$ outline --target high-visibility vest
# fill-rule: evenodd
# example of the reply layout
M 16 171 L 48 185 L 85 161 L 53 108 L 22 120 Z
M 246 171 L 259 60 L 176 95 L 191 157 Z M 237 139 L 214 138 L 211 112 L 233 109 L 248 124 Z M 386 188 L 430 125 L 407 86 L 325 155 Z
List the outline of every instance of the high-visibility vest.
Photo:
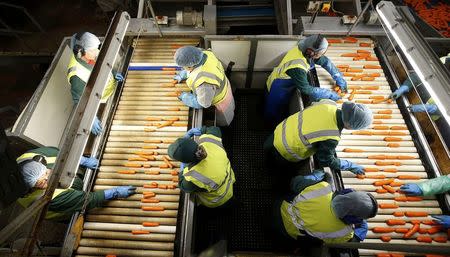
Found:
M 294 68 L 299 68 L 304 70 L 307 72 L 309 68 L 308 60 L 304 57 L 302 53 L 296 45 L 295 47 L 288 51 L 278 66 L 274 68 L 267 81 L 266 80 L 266 85 L 269 92 L 271 88 L 272 84 L 275 79 L 291 79 L 286 73 L 287 70 Z
M 331 185 L 324 181 L 308 187 L 298 194 L 292 202 L 288 202 L 284 201 L 281 206 L 281 215 L 284 226 L 288 234 L 295 239 L 302 235 L 299 230 L 301 230 L 314 237 L 322 240 L 328 243 L 335 243 L 346 242 L 353 237 L 353 227 L 341 221 L 332 211 L 331 204 L 333 192 L 332 191 Z
M 431 117 L 433 121 L 437 121 L 441 116 L 440 114 L 431 114 Z M 427 104 L 435 104 L 435 102 L 433 98 L 430 98 L 427 102 Z
M 206 190 L 203 192 L 196 192 L 196 197 L 200 204 L 213 208 L 225 204 L 233 195 L 233 184 L 235 181 L 235 176 L 220 138 L 209 134 L 200 135 L 200 137 L 197 143 L 205 149 L 207 157 L 191 167 L 186 167 L 183 171 L 183 175 L 186 180 L 191 182 L 197 186 Z
M 69 83 L 70 85 L 70 80 L 73 76 L 77 76 L 78 77 L 85 83 L 87 83 L 92 71 L 92 69 L 89 69 L 80 63 L 78 61 L 74 55 L 72 55 L 71 59 L 68 66 L 67 77 Z M 105 88 L 103 92 L 101 100 L 104 102 L 113 94 L 115 89 L 117 85 L 116 81 L 113 77 L 111 73 L 109 73 L 108 79 L 108 83 Z
M 211 51 L 206 51 L 206 50 L 202 52 L 207 56 L 206 62 L 202 65 L 196 68 L 190 73 L 186 83 L 190 89 L 194 92 L 201 84 L 206 83 L 211 84 L 217 87 L 216 93 L 212 101 L 212 105 L 215 105 L 221 102 L 226 97 L 228 90 L 228 79 L 226 78 L 222 64 L 215 56 Z
M 277 126 L 274 133 L 274 146 L 281 155 L 287 160 L 293 162 L 297 162 L 305 159 L 314 154 L 316 150 L 312 146 L 312 144 L 317 142 L 331 139 L 339 141 L 340 139 L 340 131 L 338 127 L 336 114 L 337 106 L 335 102 L 330 100 L 325 99 L 315 103 L 301 112 L 298 112 L 290 116 Z
M 45 156 L 39 153 L 29 152 L 23 154 L 16 159 L 16 162 L 19 164 L 23 162 L 28 160 L 32 160 L 34 156 L 40 155 L 45 157 L 45 159 L 47 163 L 47 165 L 52 164 L 54 164 L 56 161 L 56 156 Z

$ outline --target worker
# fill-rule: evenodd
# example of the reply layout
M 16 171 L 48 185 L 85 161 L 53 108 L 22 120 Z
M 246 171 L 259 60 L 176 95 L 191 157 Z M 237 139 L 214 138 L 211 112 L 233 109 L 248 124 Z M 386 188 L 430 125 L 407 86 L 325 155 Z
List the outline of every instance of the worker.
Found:
M 427 180 L 423 182 L 417 183 L 408 183 L 400 187 L 401 192 L 402 192 L 409 196 L 428 196 L 450 192 L 450 174 Z M 450 216 L 446 215 L 432 215 L 436 222 L 442 225 L 446 229 L 450 229 Z
M 328 47 L 328 42 L 322 35 L 313 35 L 300 40 L 297 46 L 288 51 L 278 66 L 274 68 L 266 83 L 267 89 L 266 93 L 265 114 L 266 120 L 276 125 L 288 116 L 288 106 L 290 98 L 296 88 L 303 94 L 309 96 L 315 101 L 322 99 L 329 99 L 336 101 L 341 97 L 335 92 L 328 89 L 311 86 L 308 80 L 308 71 L 315 68 L 315 64 L 322 66 L 332 77 L 340 88 L 342 92 L 347 92 L 347 84 L 343 76 L 333 64 L 329 58 L 324 55 Z
M 350 241 L 354 241 L 359 242 L 365 239 L 368 229 L 366 219 L 373 217 L 377 214 L 378 209 L 378 205 L 374 196 L 369 193 L 356 191 L 352 189 L 346 189 L 337 192 L 333 192 L 328 178 L 322 170 L 315 170 L 312 174 L 305 176 L 300 175 L 293 178 L 291 182 L 291 189 L 295 194 L 287 199 L 275 204 L 275 226 L 280 234 L 286 238 L 297 239 L 302 236 L 317 238 L 327 243 L 340 243 Z
M 207 108 L 213 105 L 215 106 L 216 120 L 218 126 L 228 126 L 233 121 L 235 105 L 230 83 L 224 72 L 222 64 L 211 51 L 201 49 L 191 46 L 185 46 L 177 49 L 174 58 L 177 65 L 184 68 L 181 72 L 174 77 L 179 83 L 185 80 L 188 87 L 191 89 L 192 93 L 183 92 L 179 95 L 179 99 L 186 105 L 196 109 Z
M 342 110 L 338 108 L 336 103 L 328 99 L 324 99 L 314 103 L 305 109 L 290 116 L 278 125 L 273 134 L 268 137 L 264 144 L 264 149 L 267 157 L 274 160 L 283 166 L 287 166 L 291 163 L 299 162 L 313 155 L 318 162 L 320 167 L 329 167 L 334 170 L 348 170 L 355 174 L 364 174 L 364 168 L 347 160 L 340 159 L 336 157 L 335 149 L 337 146 L 343 129 L 356 130 L 360 130 L 368 127 L 372 122 L 373 117 L 372 113 L 367 106 L 347 101 L 342 104 Z
M 179 181 L 179 187 L 182 191 L 190 193 L 195 193 L 198 203 L 210 208 L 220 207 L 225 207 L 227 202 L 233 197 L 233 185 L 235 181 L 235 176 L 226 152 L 222 144 L 221 135 L 221 130 L 217 127 L 204 127 L 200 128 L 193 128 L 188 131 L 183 138 L 178 139 L 168 147 L 168 153 L 171 158 L 183 162 L 180 166 Z M 190 137 L 199 136 L 197 143 Z
M 101 43 L 98 37 L 91 33 L 87 32 L 80 32 L 75 34 L 71 37 L 70 46 L 73 51 L 68 67 L 67 76 L 69 84 L 70 82 L 72 98 L 75 105 L 78 104 L 96 61 L 100 51 Z M 118 82 L 124 81 L 123 75 L 120 73 L 116 73 L 113 78 L 112 74 L 110 74 L 107 85 L 102 94 L 101 102 L 104 103 L 113 94 Z M 96 116 L 91 130 L 92 134 L 99 135 L 102 131 L 102 126 L 100 121 Z
M 49 204 L 48 212 L 46 214 L 46 219 L 56 220 L 60 221 L 69 219 L 74 212 L 80 211 L 84 203 L 86 197 L 88 197 L 87 209 L 90 209 L 101 206 L 108 200 L 119 198 L 125 198 L 135 193 L 136 188 L 131 186 L 120 186 L 105 190 L 98 190 L 94 192 L 87 193 L 82 190 L 83 184 L 81 172 L 78 172 L 70 189 L 56 189 Z M 17 200 L 20 205 L 25 208 L 29 206 L 39 198 L 43 196 L 47 186 L 47 182 L 52 172 L 59 150 L 53 147 L 42 147 L 27 152 L 16 159 L 21 173 L 25 183 L 29 189 L 29 193 L 22 198 Z M 96 169 L 99 161 L 95 158 L 81 156 L 80 166 L 92 169 Z

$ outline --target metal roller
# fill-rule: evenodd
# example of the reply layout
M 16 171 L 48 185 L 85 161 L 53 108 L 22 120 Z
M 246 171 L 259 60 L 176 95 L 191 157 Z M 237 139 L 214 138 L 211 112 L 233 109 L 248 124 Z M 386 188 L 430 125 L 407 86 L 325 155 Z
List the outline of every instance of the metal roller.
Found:
M 78 255 L 79 254 L 88 254 L 99 255 L 104 256 L 113 253 L 118 256 L 122 256 L 149 257 L 168 257 L 173 256 L 173 252 L 169 251 L 142 250 L 132 249 L 127 249 L 115 247 L 113 248 L 105 248 L 93 247 L 79 246 L 77 250 Z
M 114 208 L 110 207 L 106 208 L 97 208 L 89 212 L 92 214 L 111 215 L 128 215 L 132 216 L 149 217 L 177 217 L 177 211 L 175 210 L 153 211 L 142 211 L 141 209 L 123 208 Z M 129 232 L 132 230 L 128 231 Z
M 170 185 L 174 184 L 164 180 L 149 180 L 145 181 L 139 180 L 133 180 L 127 179 L 129 180 L 121 179 L 122 180 L 115 179 L 99 179 L 101 178 L 97 179 L 97 184 L 99 185 L 103 185 L 122 186 L 127 185 L 138 186 L 142 186 L 146 184 L 150 184 L 152 182 L 156 182 L 160 185 Z M 166 189 L 169 190 L 175 190 L 173 189 Z
M 151 234 L 152 232 L 159 233 L 165 233 L 174 234 L 176 230 L 176 226 L 170 226 L 162 225 L 154 227 L 143 227 L 142 225 L 128 224 L 109 223 L 89 222 L 85 222 L 84 224 L 84 228 L 87 229 L 95 230 L 112 231 L 124 231 L 143 230 L 150 231 Z
M 115 239 L 121 239 L 139 241 L 149 241 L 166 242 L 170 242 L 175 240 L 175 235 L 171 234 L 164 234 L 156 233 L 146 234 L 140 235 L 137 237 L 127 232 L 102 231 L 94 230 L 85 230 L 82 232 L 82 236 L 86 238 L 92 238 Z
M 176 218 L 172 218 L 152 217 L 146 217 L 124 216 L 119 216 L 99 215 L 95 215 L 91 214 L 86 216 L 86 220 L 92 222 L 111 222 L 116 223 L 141 224 L 144 222 L 153 222 L 158 223 L 162 225 L 172 225 L 172 226 L 176 225 Z
M 106 248 L 116 247 L 133 249 L 154 250 L 173 250 L 173 243 L 162 242 L 144 242 L 134 241 L 122 240 L 88 239 L 83 239 L 80 241 L 80 245 L 83 246 L 94 247 L 92 246 Z

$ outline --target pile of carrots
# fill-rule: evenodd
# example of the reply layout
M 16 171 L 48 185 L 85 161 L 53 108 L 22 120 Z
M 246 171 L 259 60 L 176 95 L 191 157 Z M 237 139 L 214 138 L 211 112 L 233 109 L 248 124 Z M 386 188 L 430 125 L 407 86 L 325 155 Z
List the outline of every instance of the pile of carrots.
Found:
M 404 0 L 403 2 L 415 10 L 415 11 L 424 21 L 437 30 L 445 37 L 450 37 L 450 29 L 449 25 L 450 21 L 450 6 L 443 1 L 436 4 L 431 3 L 431 1 L 427 0 Z

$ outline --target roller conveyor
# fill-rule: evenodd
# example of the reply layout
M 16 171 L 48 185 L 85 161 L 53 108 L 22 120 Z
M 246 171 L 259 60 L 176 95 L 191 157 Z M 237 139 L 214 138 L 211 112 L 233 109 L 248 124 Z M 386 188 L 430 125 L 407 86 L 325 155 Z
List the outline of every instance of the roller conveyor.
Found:
M 102 190 L 117 186 L 132 185 L 137 187 L 136 194 L 125 199 L 112 200 L 105 203 L 104 207 L 91 210 L 87 213 L 79 246 L 76 251 L 77 256 L 103 256 L 107 255 L 126 256 L 173 256 L 175 236 L 177 229 L 177 220 L 180 190 L 177 188 L 179 163 L 170 159 L 167 154 L 168 146 L 187 131 L 189 109 L 177 99 L 177 92 L 189 90 L 185 84 L 171 84 L 175 72 L 173 68 L 155 70 L 129 70 L 112 123 L 93 190 Z M 177 48 L 186 45 L 198 45 L 198 39 L 186 38 L 141 39 L 134 43 L 135 48 L 130 66 L 138 65 L 153 66 L 174 66 L 173 55 Z
M 365 243 L 397 243 L 409 245 L 434 245 L 449 247 L 446 231 L 433 231 L 435 226 L 430 224 L 431 214 L 443 214 L 435 197 L 408 198 L 398 192 L 400 185 L 407 183 L 415 183 L 426 180 L 428 176 L 415 147 L 410 133 L 396 103 L 384 101 L 392 92 L 374 52 L 373 48 L 374 42 L 367 38 L 360 38 L 355 42 L 344 42 L 341 38 L 330 39 L 330 45 L 326 54 L 341 71 L 348 83 L 349 92 L 341 98 L 345 101 L 349 101 L 349 97 L 354 102 L 366 104 L 374 113 L 374 121 L 370 128 L 362 131 L 355 131 L 343 130 L 341 140 L 336 150 L 337 156 L 351 161 L 365 167 L 366 176 L 357 176 L 348 171 L 342 171 L 342 176 L 345 187 L 372 193 L 377 199 L 380 206 L 377 216 L 368 220 L 369 231 Z M 329 74 L 321 67 L 317 67 L 317 74 L 322 88 L 334 89 L 334 82 Z M 404 238 L 405 232 L 410 230 L 416 222 L 421 222 L 419 231 L 408 238 Z M 362 256 L 375 256 L 386 252 L 361 249 L 358 253 Z M 387 220 L 395 220 L 405 224 L 392 226 L 387 224 Z M 432 240 L 427 243 L 417 241 L 418 236 Z M 393 179 L 384 187 L 378 183 Z M 340 107 L 342 101 L 337 101 Z

